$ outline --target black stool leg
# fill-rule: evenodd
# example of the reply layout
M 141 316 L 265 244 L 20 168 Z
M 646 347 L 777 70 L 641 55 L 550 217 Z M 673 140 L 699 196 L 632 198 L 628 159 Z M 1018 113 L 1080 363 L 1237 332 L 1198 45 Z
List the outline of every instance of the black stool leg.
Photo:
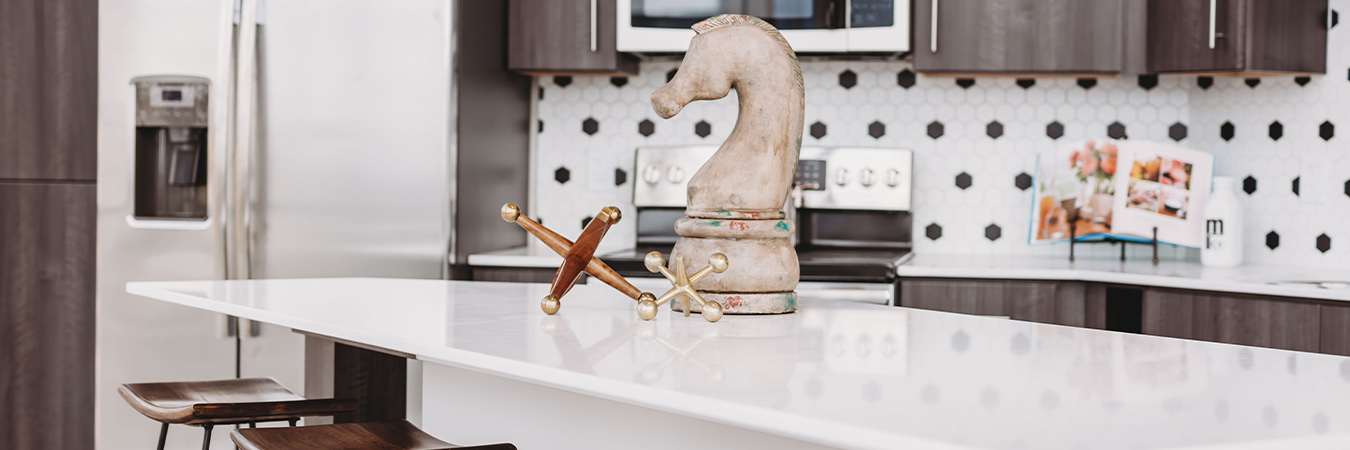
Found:
M 204 432 L 204 436 L 202 448 L 204 450 L 209 450 L 211 441 L 211 436 L 213 428 L 213 424 L 203 424 Z
M 157 450 L 164 450 L 166 442 L 167 432 L 169 424 L 167 423 L 162 423 L 161 429 L 158 441 Z

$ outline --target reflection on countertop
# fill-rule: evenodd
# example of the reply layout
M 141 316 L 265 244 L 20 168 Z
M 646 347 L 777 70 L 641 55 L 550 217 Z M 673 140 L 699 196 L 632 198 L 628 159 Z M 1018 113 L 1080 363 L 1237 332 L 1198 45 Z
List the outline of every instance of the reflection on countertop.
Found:
M 271 323 L 416 355 L 420 359 L 715 421 L 845 448 L 891 448 L 917 440 L 987 449 L 1148 449 L 1263 442 L 1274 448 L 1322 448 L 1331 441 L 1343 448 L 1350 444 L 1350 358 L 1199 342 L 857 303 L 801 298 L 801 311 L 788 315 L 728 316 L 716 324 L 663 309 L 654 322 L 638 320 L 631 300 L 602 285 L 578 285 L 555 317 L 542 314 L 537 305 L 549 286 L 534 284 L 377 279 L 326 279 L 133 283 L 127 289 L 134 294 Z

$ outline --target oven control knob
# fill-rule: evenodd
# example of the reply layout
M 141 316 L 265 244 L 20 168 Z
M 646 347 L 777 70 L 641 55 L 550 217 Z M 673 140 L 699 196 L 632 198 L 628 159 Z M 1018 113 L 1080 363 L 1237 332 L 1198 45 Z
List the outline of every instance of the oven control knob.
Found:
M 886 180 L 886 184 L 891 187 L 895 187 L 899 185 L 900 179 L 900 172 L 893 168 L 888 170 Z
M 845 168 L 840 168 L 836 170 L 835 179 L 835 183 L 839 186 L 843 186 L 849 183 L 849 171 Z
M 655 185 L 659 182 L 661 178 L 661 174 L 659 169 L 652 165 L 647 165 L 643 170 L 642 176 L 644 181 L 650 185 Z
M 668 170 L 667 177 L 668 181 L 672 183 L 677 184 L 681 183 L 684 179 L 684 171 L 680 167 L 676 166 L 672 167 Z
M 868 187 L 874 184 L 875 180 L 875 175 L 873 170 L 869 168 L 865 168 L 860 171 L 860 182 L 863 186 Z

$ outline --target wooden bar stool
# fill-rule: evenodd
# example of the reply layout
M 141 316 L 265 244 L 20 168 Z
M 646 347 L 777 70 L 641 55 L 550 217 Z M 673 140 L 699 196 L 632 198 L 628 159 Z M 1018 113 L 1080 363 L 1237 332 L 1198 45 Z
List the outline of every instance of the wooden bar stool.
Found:
M 454 449 L 492 450 L 517 450 L 513 444 L 505 443 L 463 447 L 453 445 L 437 439 L 404 420 L 310 426 L 293 428 L 238 429 L 231 433 L 231 438 L 241 450 L 431 450 Z
M 328 416 L 355 410 L 358 406 L 356 400 L 338 399 L 307 399 L 292 392 L 272 378 L 252 378 L 210 381 L 125 384 L 119 387 L 119 393 L 133 407 L 145 416 L 162 423 L 157 449 L 164 449 L 169 424 L 200 426 L 204 429 L 203 450 L 209 449 L 213 427 L 217 425 L 248 424 L 252 427 L 261 422 L 288 421 L 293 428 L 301 417 Z

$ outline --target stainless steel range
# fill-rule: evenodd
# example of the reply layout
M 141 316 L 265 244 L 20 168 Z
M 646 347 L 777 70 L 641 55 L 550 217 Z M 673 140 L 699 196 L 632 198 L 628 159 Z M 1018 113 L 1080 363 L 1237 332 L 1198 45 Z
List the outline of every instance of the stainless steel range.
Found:
M 830 148 L 808 147 L 801 150 L 793 191 L 787 212 L 798 223 L 798 233 L 794 240 L 801 267 L 801 281 L 797 291 L 888 304 L 894 299 L 895 268 L 911 257 L 912 236 L 911 203 L 912 179 L 912 152 L 904 149 L 886 148 Z M 673 224 L 684 215 L 688 180 L 713 154 L 717 147 L 650 147 L 637 149 L 634 172 L 639 175 L 634 190 L 636 230 L 636 248 L 599 256 L 606 263 L 626 277 L 655 277 L 643 267 L 642 257 L 655 250 L 668 256 L 677 238 Z

